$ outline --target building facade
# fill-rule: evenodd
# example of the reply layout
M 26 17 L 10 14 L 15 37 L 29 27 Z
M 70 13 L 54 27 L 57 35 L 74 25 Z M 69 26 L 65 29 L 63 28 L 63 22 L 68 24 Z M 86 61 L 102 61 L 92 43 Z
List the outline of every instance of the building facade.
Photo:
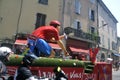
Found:
M 117 29 L 116 25 L 117 21 L 110 11 L 109 10 L 102 1 L 103 0 L 0 0 L 0 39 L 7 38 L 11 38 L 16 35 L 14 34 L 21 33 L 30 33 L 35 29 L 39 27 L 39 26 L 48 25 L 50 21 L 55 19 L 60 21 L 62 26 L 61 33 L 63 33 L 65 32 L 68 36 L 67 40 L 65 40 L 65 44 L 71 55 L 75 58 L 76 56 L 78 57 L 82 55 L 82 56 L 87 57 L 89 54 L 89 49 L 92 48 L 99 46 L 100 48 L 99 54 L 97 55 L 98 61 L 102 61 L 101 60 L 105 61 L 107 57 L 112 57 L 112 53 L 116 53 L 117 33 Z
M 117 53 L 117 27 L 116 25 L 118 21 L 116 19 L 109 10 L 103 2 L 102 0 L 66 0 L 64 6 L 65 6 L 64 15 L 64 27 L 67 34 L 68 32 L 69 36 L 66 45 L 72 48 L 70 49 L 73 50 L 75 52 L 75 56 L 77 51 L 77 54 L 85 53 L 87 49 L 88 50 L 90 49 L 88 48 L 93 48 L 99 46 L 100 48 L 100 50 L 97 56 L 97 60 L 100 61 L 106 61 L 107 58 L 112 58 L 114 53 Z M 65 27 L 69 27 L 70 28 L 65 28 Z
M 48 25 L 50 21 L 55 19 L 61 21 L 59 22 L 63 21 L 61 19 L 62 9 L 62 5 L 60 4 L 64 4 L 62 2 L 62 0 L 9 0 L 11 1 L 7 0 L 0 0 L 0 39 L 6 38 L 10 38 L 14 36 L 14 34 L 23 32 L 24 33 L 31 33 L 32 31 L 40 26 L 44 25 Z M 53 4 L 54 1 L 54 6 Z
M 117 60 L 118 58 L 120 61 L 120 37 L 117 37 L 117 48 L 118 52 L 117 50 L 118 54 L 117 52 L 116 55 L 115 54 L 113 58 Z
M 117 37 L 117 48 L 119 55 L 120 53 L 120 37 Z
M 106 6 L 102 1 L 103 0 L 98 0 L 98 6 L 97 4 L 98 8 L 98 30 L 100 38 L 101 38 L 100 43 L 100 50 L 98 56 L 100 59 L 98 60 L 105 61 L 106 61 L 107 58 L 112 58 L 113 56 L 113 54 L 117 53 L 117 26 L 116 26 L 118 21 L 116 19 L 109 10 Z
M 82 55 L 84 55 L 86 58 L 88 54 L 89 56 L 89 48 L 95 48 L 98 42 L 99 44 L 100 40 L 100 39 L 98 35 L 97 34 L 97 29 L 96 31 L 97 25 L 97 6 L 96 8 L 97 4 L 97 1 L 95 0 L 65 0 L 65 2 L 64 7 L 65 5 L 64 14 L 64 25 L 65 31 L 68 35 L 68 37 L 67 41 L 66 46 L 70 48 L 72 52 L 71 54 L 74 56 L 78 56 L 78 57 Z

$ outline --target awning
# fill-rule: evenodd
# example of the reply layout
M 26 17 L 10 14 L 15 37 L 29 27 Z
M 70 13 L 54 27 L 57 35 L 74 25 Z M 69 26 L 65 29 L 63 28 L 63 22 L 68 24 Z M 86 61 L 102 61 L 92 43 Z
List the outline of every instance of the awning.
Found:
M 86 53 L 88 54 L 89 52 L 89 50 L 82 49 L 73 47 L 68 47 L 72 50 L 71 51 L 75 52 Z
M 120 54 L 118 53 L 114 53 L 114 55 L 120 57 Z
M 54 49 L 61 49 L 58 44 L 53 43 L 49 43 L 50 46 Z
M 27 45 L 27 40 L 16 40 L 14 44 L 21 45 Z

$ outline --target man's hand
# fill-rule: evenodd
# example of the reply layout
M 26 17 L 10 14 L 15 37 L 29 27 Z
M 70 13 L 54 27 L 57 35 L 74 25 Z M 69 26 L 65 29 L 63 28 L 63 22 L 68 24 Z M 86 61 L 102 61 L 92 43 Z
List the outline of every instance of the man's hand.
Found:
M 61 39 L 67 39 L 67 35 L 64 33 L 64 34 L 58 37 Z

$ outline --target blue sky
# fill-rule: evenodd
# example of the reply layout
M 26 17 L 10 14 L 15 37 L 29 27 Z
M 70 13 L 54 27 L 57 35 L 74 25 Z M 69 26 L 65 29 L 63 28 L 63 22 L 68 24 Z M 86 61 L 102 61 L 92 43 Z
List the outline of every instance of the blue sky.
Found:
M 111 12 L 117 20 L 118 21 L 117 26 L 117 33 L 120 38 L 120 0 L 102 0 Z

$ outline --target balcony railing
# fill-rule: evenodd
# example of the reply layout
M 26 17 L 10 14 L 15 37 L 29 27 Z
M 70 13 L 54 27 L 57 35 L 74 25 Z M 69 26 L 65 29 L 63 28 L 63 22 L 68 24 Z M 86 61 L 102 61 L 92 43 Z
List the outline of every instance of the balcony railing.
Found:
M 81 30 L 76 29 L 69 27 L 68 27 L 64 29 L 65 33 L 69 35 L 71 33 L 73 33 L 75 37 L 81 38 L 87 40 L 97 43 L 100 43 L 100 37 L 94 34 L 86 33 Z

